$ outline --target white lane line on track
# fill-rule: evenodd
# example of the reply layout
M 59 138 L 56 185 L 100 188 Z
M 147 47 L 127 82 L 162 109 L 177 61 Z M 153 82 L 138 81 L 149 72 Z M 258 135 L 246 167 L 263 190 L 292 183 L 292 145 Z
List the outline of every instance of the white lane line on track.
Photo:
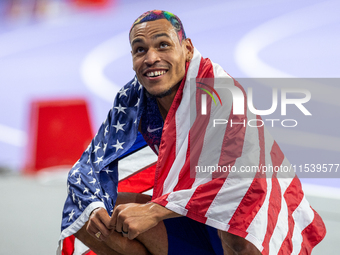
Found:
M 280 78 L 287 77 L 294 78 L 293 76 L 263 62 L 259 57 L 259 53 L 267 47 L 281 40 L 301 33 L 307 31 L 336 23 L 340 21 L 340 16 L 338 11 L 339 3 L 335 0 L 323 2 L 294 11 L 268 21 L 257 27 L 248 33 L 241 39 L 236 48 L 235 57 L 236 62 L 243 72 L 250 77 L 269 77 Z M 326 84 L 311 83 L 309 89 L 314 92 L 312 96 L 314 100 L 328 104 L 340 106 L 340 102 L 337 97 L 340 93 L 340 88 L 324 85 Z
M 236 62 L 242 71 L 250 77 L 273 77 L 280 78 L 287 77 L 294 78 L 293 76 L 263 62 L 259 57 L 259 53 L 267 47 L 279 41 L 306 31 L 336 23 L 340 21 L 340 17 L 338 11 L 339 3 L 335 0 L 323 2 L 294 11 L 281 16 L 264 23 L 248 33 L 241 39 L 236 48 L 235 56 Z M 269 131 L 276 137 L 278 142 L 288 144 L 294 146 L 301 146 L 307 148 L 315 148 L 321 150 L 340 151 L 340 138 L 335 136 L 329 136 L 307 132 L 275 128 Z M 337 97 L 340 93 L 340 88 L 327 85 L 315 82 L 309 82 L 307 89 L 311 91 L 313 100 L 338 107 L 340 106 L 340 102 Z M 268 87 L 269 84 L 262 84 Z
M 3 142 L 12 145 L 20 147 L 24 147 L 26 145 L 27 141 L 27 136 L 25 132 L 20 130 L 16 129 L 0 124 L 0 142 Z
M 127 41 L 127 32 L 123 32 L 106 41 L 99 45 L 90 52 L 85 58 L 82 64 L 80 69 L 81 77 L 83 81 L 86 85 L 92 92 L 106 101 L 112 103 L 114 97 L 120 88 L 121 86 L 117 85 L 112 81 L 107 78 L 104 73 L 105 67 L 109 64 L 126 55 L 130 52 L 130 47 Z

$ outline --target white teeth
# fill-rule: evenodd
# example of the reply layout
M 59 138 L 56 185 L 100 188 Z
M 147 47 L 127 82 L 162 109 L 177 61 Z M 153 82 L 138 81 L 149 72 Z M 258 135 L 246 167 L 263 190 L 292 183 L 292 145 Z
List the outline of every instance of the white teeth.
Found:
M 156 77 L 160 75 L 167 73 L 165 72 L 167 71 L 164 70 L 160 71 L 150 72 L 146 74 L 148 77 Z

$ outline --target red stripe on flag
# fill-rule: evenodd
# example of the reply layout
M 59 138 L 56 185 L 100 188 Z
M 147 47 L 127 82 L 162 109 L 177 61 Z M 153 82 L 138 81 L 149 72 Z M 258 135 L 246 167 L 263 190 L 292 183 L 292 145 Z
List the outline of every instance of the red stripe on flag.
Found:
M 292 252 L 293 248 L 292 240 L 291 239 L 293 235 L 294 227 L 295 222 L 292 215 L 301 202 L 304 196 L 301 185 L 300 181 L 296 176 L 292 181 L 288 188 L 286 190 L 284 196 L 288 209 L 288 231 L 287 235 L 280 248 L 279 254 L 283 255 Z
M 72 255 L 74 251 L 74 248 L 75 236 L 73 235 L 70 236 L 65 238 L 63 241 L 62 255 Z
M 167 176 L 176 157 L 176 116 L 176 112 L 179 106 L 182 99 L 184 86 L 186 78 L 186 75 L 182 81 L 174 99 L 171 106 L 166 118 L 163 129 L 163 133 L 161 139 L 161 143 L 159 148 L 159 152 L 156 170 L 155 175 L 155 181 L 152 200 L 156 198 L 161 196 L 163 192 L 163 185 Z M 189 66 L 189 61 L 186 64 L 186 73 Z
M 278 216 L 281 209 L 281 188 L 279 183 L 277 179 L 277 174 L 275 171 L 271 179 L 272 185 L 271 193 L 269 198 L 268 213 L 268 219 L 266 235 L 262 245 L 264 248 L 262 252 L 263 255 L 269 254 L 269 243 L 278 220 Z M 273 168 L 278 167 L 281 165 L 284 159 L 284 155 L 277 144 L 274 140 L 270 154 Z
M 195 180 L 195 166 L 197 165 L 199 157 L 201 153 L 203 145 L 205 133 L 210 117 L 211 101 L 212 101 L 210 97 L 207 98 L 207 115 L 201 115 L 201 97 L 202 93 L 206 93 L 201 90 L 196 90 L 196 118 L 194 123 L 189 133 L 189 137 L 187 154 L 185 163 L 181 170 L 178 178 L 178 182 L 174 189 L 174 191 L 191 188 Z M 198 74 L 196 81 L 196 85 L 203 77 L 208 78 L 212 78 L 214 77 L 212 64 L 210 60 L 201 58 Z M 204 80 L 205 83 L 209 82 L 213 82 L 213 79 Z M 208 85 L 213 86 L 213 83 Z
M 170 193 L 166 193 L 168 194 L 164 194 L 163 196 L 153 199 L 152 202 L 157 203 L 160 205 L 164 206 L 164 207 L 166 206 L 168 202 L 167 203 L 167 199 Z
M 230 125 L 232 119 L 232 123 L 247 123 L 248 116 L 246 115 L 247 111 L 247 97 L 246 93 L 241 85 L 234 79 L 233 80 L 235 86 L 239 88 L 242 92 L 244 96 L 244 115 L 233 115 L 233 107 L 231 108 L 231 112 L 229 117 L 228 122 L 223 141 L 219 163 L 220 166 L 228 166 L 232 167 L 235 163 L 236 159 L 242 156 L 243 147 L 244 145 L 244 141 L 246 130 L 246 124 L 244 125 L 237 124 L 232 127 Z M 213 173 L 213 178 L 227 178 L 230 172 L 222 173 L 224 172 L 218 173 Z
M 311 224 L 310 224 L 302 231 L 302 235 L 303 239 L 301 250 L 299 254 L 300 255 L 311 254 L 312 249 L 325 237 L 326 233 L 326 228 L 323 221 L 322 220 L 318 213 L 312 208 L 312 209 L 314 213 L 314 218 Z
M 238 207 L 229 222 L 230 227 L 229 229 L 231 233 L 233 230 L 242 231 L 245 235 L 249 226 L 262 206 L 265 200 L 267 189 L 267 185 L 265 173 L 257 172 L 250 186 L 245 195 L 242 199 Z M 264 127 L 258 127 L 259 145 L 260 149 L 259 163 L 259 167 L 265 165 L 265 150 L 264 131 Z M 259 120 L 261 119 L 260 115 L 255 117 Z
M 205 215 L 215 197 L 225 181 L 225 179 L 223 178 L 217 178 L 217 179 L 201 185 L 197 188 L 192 196 L 186 206 L 187 212 L 186 216 L 199 222 L 204 223 L 206 222 L 207 218 L 201 215 Z
M 154 178 L 156 167 L 156 163 L 153 163 L 129 176 L 119 181 L 118 186 L 118 192 L 127 192 L 140 193 L 144 192 L 153 188 L 154 182 Z
M 223 140 L 219 162 L 219 166 L 233 166 L 237 158 L 241 157 L 244 141 L 246 127 L 242 125 L 231 127 L 231 118 L 234 123 L 239 122 L 247 121 L 247 117 L 244 115 L 233 115 L 233 107 L 231 111 L 223 139 Z M 213 174 L 213 180 L 207 183 L 200 185 L 195 191 L 191 198 L 186 207 L 189 211 L 186 216 L 199 221 L 204 222 L 206 218 L 199 217 L 195 214 L 205 215 L 213 201 L 223 185 L 228 175 L 228 171 L 227 173 L 223 173 Z M 238 86 L 243 92 L 245 98 L 246 100 L 246 95 L 244 90 L 240 87 L 238 83 L 234 81 L 235 86 Z M 246 113 L 246 102 L 244 108 Z

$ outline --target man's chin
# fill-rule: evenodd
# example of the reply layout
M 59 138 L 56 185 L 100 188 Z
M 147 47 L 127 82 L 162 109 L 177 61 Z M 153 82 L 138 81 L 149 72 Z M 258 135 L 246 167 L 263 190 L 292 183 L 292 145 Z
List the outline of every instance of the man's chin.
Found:
M 172 88 L 171 88 L 167 90 L 162 92 L 150 92 L 145 89 L 146 96 L 150 98 L 162 98 L 167 96 L 171 94 L 172 92 Z

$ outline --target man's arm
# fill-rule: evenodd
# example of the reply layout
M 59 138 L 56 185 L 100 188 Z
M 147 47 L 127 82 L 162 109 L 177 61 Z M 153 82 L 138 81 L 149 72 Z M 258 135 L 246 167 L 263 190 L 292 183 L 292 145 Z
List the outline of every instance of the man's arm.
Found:
M 111 218 L 108 228 L 113 229 L 118 232 L 122 232 L 124 237 L 125 236 L 131 240 L 135 238 L 139 235 L 156 226 L 161 221 L 168 218 L 180 217 L 181 215 L 174 212 L 162 206 L 155 203 L 140 204 L 136 203 L 129 203 L 127 204 L 122 204 L 116 207 Z M 128 234 L 124 234 L 124 232 Z
M 88 222 L 74 235 L 92 250 L 99 255 L 106 254 L 122 254 L 126 253 L 131 254 L 150 254 L 145 247 L 140 241 L 136 240 L 130 240 L 127 238 L 122 236 L 122 234 L 108 228 L 111 219 L 107 211 L 103 208 L 98 208 L 93 210 L 89 218 Z M 117 205 L 129 203 L 144 204 L 150 201 L 151 197 L 146 195 L 134 193 L 118 193 L 116 204 Z M 100 231 L 101 235 L 98 238 L 94 235 Z
M 81 241 L 93 251 L 98 255 L 107 255 L 130 254 L 138 254 L 145 255 L 149 254 L 149 253 L 142 243 L 136 240 L 130 240 L 124 237 L 119 233 L 114 231 L 110 232 L 109 236 L 105 238 L 105 241 L 102 241 L 103 238 L 99 239 L 89 234 L 86 229 L 88 225 L 88 221 L 75 235 L 76 239 L 77 238 Z M 105 211 L 105 209 L 101 208 L 99 210 Z

